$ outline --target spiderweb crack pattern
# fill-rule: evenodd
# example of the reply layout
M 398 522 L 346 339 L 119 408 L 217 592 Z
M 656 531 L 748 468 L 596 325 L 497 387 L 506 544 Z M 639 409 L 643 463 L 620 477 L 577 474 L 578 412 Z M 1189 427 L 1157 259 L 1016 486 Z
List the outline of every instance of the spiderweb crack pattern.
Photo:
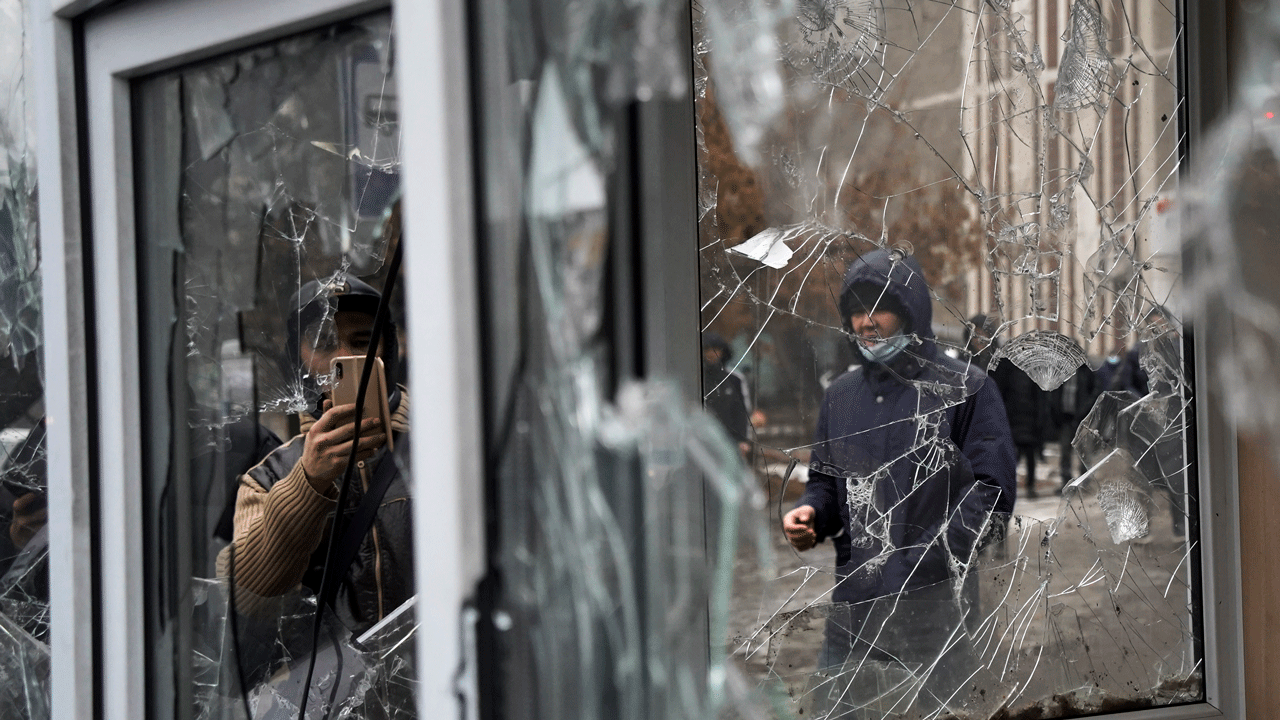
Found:
M 821 717 L 1035 717 L 1053 707 L 1069 716 L 1190 701 L 1203 693 L 1191 584 L 1198 550 L 1189 519 L 1197 513 L 1185 448 L 1190 394 L 1182 357 L 1181 272 L 1169 199 L 1177 195 L 1179 94 L 1173 49 L 1181 28 L 1166 5 L 1132 0 L 937 2 L 928 0 L 814 1 L 758 5 L 729 0 L 696 6 L 700 187 L 719 189 L 701 203 L 702 329 L 730 340 L 729 369 L 747 379 L 755 406 L 757 471 L 776 493 L 780 515 L 795 501 L 794 485 L 773 483 L 785 459 L 809 468 L 807 478 L 836 477 L 845 501 L 841 519 L 824 533 L 846 533 L 858 566 L 845 568 L 826 543 L 799 555 L 777 537 L 784 561 L 773 576 L 739 576 L 752 592 L 737 618 L 735 658 L 763 692 L 781 692 L 789 709 Z M 933 317 L 929 343 L 966 369 L 931 360 L 918 327 L 904 355 L 935 366 L 923 379 L 897 378 L 920 399 L 908 419 L 813 443 L 811 434 L 837 406 L 818 402 L 861 370 L 848 323 L 837 311 L 846 267 L 881 247 L 915 256 L 930 283 Z M 1012 513 L 960 511 L 976 497 L 965 491 L 922 516 L 919 499 L 936 480 L 970 467 L 972 451 L 953 439 L 953 414 L 978 393 L 986 373 L 999 387 L 1015 441 L 1047 459 L 1017 481 L 1040 490 L 1038 499 L 1019 494 Z M 932 557 L 941 557 L 949 580 L 933 588 L 905 587 L 851 606 L 837 599 L 886 576 L 905 559 L 910 575 L 923 576 Z M 911 468 L 903 491 L 887 480 L 898 467 Z M 727 202 L 726 183 L 753 191 Z M 873 447 L 872 439 L 893 436 L 892 447 Z M 908 525 L 915 540 L 898 542 Z M 837 635 L 846 648 L 832 656 Z

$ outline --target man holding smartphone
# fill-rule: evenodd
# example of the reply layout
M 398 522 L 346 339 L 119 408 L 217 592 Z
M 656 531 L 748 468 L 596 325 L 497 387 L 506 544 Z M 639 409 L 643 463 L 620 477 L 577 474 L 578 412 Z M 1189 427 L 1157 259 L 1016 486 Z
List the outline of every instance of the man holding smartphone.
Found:
M 364 357 L 369 349 L 380 292 L 355 278 L 306 283 L 295 296 L 288 324 L 288 353 L 301 382 L 309 411 L 300 413 L 300 433 L 267 456 L 240 478 L 234 521 L 234 541 L 219 557 L 219 574 L 233 576 L 239 610 L 250 612 L 264 599 L 282 596 L 302 586 L 318 593 L 328 544 L 327 531 L 356 435 L 355 403 L 333 404 L 331 367 L 335 358 Z M 385 370 L 385 385 L 375 366 L 368 393 L 385 393 L 391 427 L 377 414 L 362 419 L 348 508 L 356 508 L 372 486 L 386 487 L 370 532 L 364 537 L 350 567 L 343 569 L 334 608 L 352 631 L 367 629 L 413 595 L 410 489 L 400 469 L 407 460 L 408 398 L 395 381 L 398 356 L 395 327 L 391 321 L 377 354 Z M 386 447 L 391 433 L 400 434 L 393 453 Z

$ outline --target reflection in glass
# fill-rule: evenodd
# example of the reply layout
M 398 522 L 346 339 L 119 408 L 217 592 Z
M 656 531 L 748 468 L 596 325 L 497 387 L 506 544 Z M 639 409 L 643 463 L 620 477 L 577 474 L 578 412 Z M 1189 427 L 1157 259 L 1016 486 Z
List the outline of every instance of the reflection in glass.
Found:
M 758 687 L 805 717 L 1038 717 L 1048 710 L 1073 716 L 1199 701 L 1203 696 L 1197 580 L 1196 506 L 1186 438 L 1190 390 L 1185 372 L 1175 214 L 1179 88 L 1174 71 L 1178 19 L 1161 3 L 1081 0 L 1041 3 L 797 2 L 792 13 L 747 0 L 695 3 L 703 349 L 724 359 L 720 377 L 739 378 L 751 400 L 748 457 L 771 498 L 778 567 L 765 567 L 744 553 L 727 648 Z M 703 386 L 708 409 L 723 405 L 723 381 Z
M 150 568 L 146 620 L 154 651 L 152 701 L 206 718 L 295 718 L 304 699 L 307 717 L 397 718 L 414 716 L 412 504 L 402 303 L 398 287 L 400 135 L 393 68 L 395 43 L 388 16 L 379 14 L 145 78 L 134 85 L 140 174 L 138 184 L 144 356 L 147 549 Z M 370 394 L 357 440 L 353 405 L 329 402 L 362 374 L 333 372 L 364 360 L 372 347 Z
M 37 719 L 49 717 L 49 639 L 50 635 L 47 512 L 47 476 L 45 443 L 43 349 L 39 240 L 37 227 L 34 104 L 28 75 L 32 59 L 28 38 L 29 6 L 24 0 L 0 2 L 0 659 L 0 716 Z

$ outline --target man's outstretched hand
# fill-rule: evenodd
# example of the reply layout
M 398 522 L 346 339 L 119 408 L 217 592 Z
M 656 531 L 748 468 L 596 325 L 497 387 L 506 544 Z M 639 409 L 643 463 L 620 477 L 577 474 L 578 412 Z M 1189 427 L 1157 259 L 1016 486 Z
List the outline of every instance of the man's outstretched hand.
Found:
M 810 549 L 816 545 L 817 539 L 815 528 L 815 511 L 812 506 L 802 505 L 788 512 L 783 518 L 783 529 L 789 542 L 796 550 L 803 551 Z

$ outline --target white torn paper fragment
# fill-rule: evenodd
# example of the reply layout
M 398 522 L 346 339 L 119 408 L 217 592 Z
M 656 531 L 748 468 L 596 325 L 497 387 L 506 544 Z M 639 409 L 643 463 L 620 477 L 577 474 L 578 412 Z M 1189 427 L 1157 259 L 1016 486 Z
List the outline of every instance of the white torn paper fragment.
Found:
M 771 268 L 780 269 L 786 266 L 793 255 L 793 251 L 783 242 L 786 235 L 785 231 L 775 228 L 769 228 L 740 244 L 729 249 L 729 251 L 740 254 L 758 261 Z

